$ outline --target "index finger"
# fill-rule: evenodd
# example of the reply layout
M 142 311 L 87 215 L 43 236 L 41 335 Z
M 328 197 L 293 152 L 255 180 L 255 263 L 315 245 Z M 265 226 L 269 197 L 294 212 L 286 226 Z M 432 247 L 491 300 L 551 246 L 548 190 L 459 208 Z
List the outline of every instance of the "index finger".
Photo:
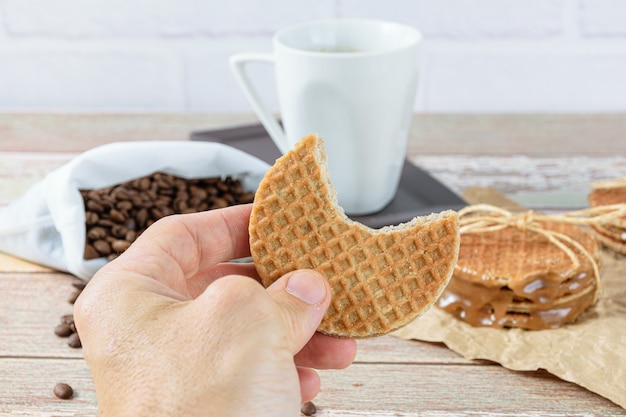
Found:
M 191 214 L 166 216 L 148 228 L 119 259 L 119 266 L 151 277 L 174 289 L 181 290 L 185 287 L 185 282 L 221 262 L 250 256 L 248 226 L 252 204 L 246 204 Z

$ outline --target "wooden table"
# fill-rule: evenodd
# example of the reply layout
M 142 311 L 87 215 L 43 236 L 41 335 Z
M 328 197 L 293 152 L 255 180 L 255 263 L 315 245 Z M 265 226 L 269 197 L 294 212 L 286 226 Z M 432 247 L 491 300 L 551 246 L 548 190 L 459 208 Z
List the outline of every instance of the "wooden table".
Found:
M 415 119 L 408 148 L 409 158 L 430 172 L 457 192 L 462 193 L 469 187 L 492 187 L 530 207 L 557 210 L 584 206 L 589 183 L 595 180 L 626 175 L 626 114 L 596 114 L 592 115 L 417 115 Z M 626 410 L 603 398 L 575 385 L 558 379 L 545 372 L 513 372 L 491 362 L 466 360 L 442 345 L 404 340 L 391 336 L 358 341 L 359 350 L 355 363 L 346 370 L 321 372 L 323 388 L 316 401 L 319 416 L 510 416 L 514 415 L 567 416 L 626 416 Z M 73 310 L 68 301 L 75 277 L 29 264 L 15 264 L 0 272 L 0 415 L 23 416 L 94 416 L 97 412 L 95 392 L 89 372 L 80 350 L 67 347 L 66 340 L 54 336 L 53 331 L 61 316 Z M 187 140 L 190 131 L 225 127 L 257 122 L 252 114 L 173 114 L 0 114 L 0 208 L 18 197 L 33 183 L 80 152 L 103 143 L 128 140 Z M 62 380 L 76 389 L 73 400 L 59 400 L 52 393 L 53 386 Z

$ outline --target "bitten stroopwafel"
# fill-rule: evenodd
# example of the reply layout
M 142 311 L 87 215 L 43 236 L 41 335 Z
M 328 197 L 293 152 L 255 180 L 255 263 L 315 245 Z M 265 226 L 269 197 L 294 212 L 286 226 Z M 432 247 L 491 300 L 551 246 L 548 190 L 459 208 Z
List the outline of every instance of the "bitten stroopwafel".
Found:
M 596 301 L 599 285 L 598 266 L 599 258 L 599 245 L 592 235 L 583 228 L 568 223 L 543 221 L 536 224 L 545 234 L 511 224 L 501 228 L 486 228 L 478 233 L 464 233 L 462 226 L 459 258 L 450 283 L 438 301 L 437 306 L 473 326 L 503 328 L 515 327 L 532 330 L 556 328 L 574 320 Z M 565 250 L 547 236 L 555 237 L 568 249 Z M 572 262 L 573 255 L 577 262 Z
M 617 179 L 597 182 L 592 185 L 592 190 L 588 197 L 589 202 L 591 207 L 598 207 L 617 204 L 626 204 L 626 177 Z M 626 217 L 622 217 L 610 225 L 599 225 L 593 226 L 596 238 L 605 246 L 615 251 L 626 255 Z
M 388 333 L 408 323 L 422 313 L 434 303 L 449 281 L 457 258 L 459 245 L 458 217 L 456 212 L 449 211 L 416 218 L 407 223 L 375 230 L 349 219 L 338 205 L 335 192 L 327 172 L 326 156 L 322 140 L 315 135 L 309 135 L 296 144 L 295 148 L 276 161 L 275 165 L 268 170 L 256 193 L 249 227 L 251 252 L 255 265 L 264 285 L 268 286 L 287 272 L 298 269 L 316 269 L 328 279 L 332 292 L 332 301 L 318 330 L 327 334 L 343 337 L 368 337 Z

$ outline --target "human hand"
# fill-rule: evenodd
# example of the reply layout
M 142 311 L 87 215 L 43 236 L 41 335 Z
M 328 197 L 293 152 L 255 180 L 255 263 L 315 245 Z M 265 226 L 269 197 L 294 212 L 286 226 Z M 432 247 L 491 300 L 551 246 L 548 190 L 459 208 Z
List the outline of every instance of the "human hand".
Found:
M 266 289 L 258 283 L 253 264 L 223 262 L 250 255 L 247 230 L 251 205 L 243 205 L 201 213 L 166 217 L 153 225 L 122 255 L 102 268 L 90 281 L 74 305 L 75 323 L 83 345 L 83 353 L 93 376 L 101 416 L 298 416 L 301 402 L 312 400 L 319 390 L 320 380 L 314 369 L 344 368 L 351 363 L 356 352 L 355 340 L 334 338 L 315 332 L 330 302 L 331 292 L 326 278 L 314 271 L 296 271 L 284 276 Z

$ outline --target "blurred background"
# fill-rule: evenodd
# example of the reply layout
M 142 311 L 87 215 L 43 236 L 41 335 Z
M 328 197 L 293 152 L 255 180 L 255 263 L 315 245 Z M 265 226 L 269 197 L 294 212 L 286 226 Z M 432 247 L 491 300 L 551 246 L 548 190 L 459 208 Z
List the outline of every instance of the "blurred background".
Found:
M 303 21 L 333 17 L 363 17 L 387 19 L 410 24 L 422 30 L 426 37 L 419 94 L 414 107 L 417 112 L 438 113 L 620 112 L 626 110 L 626 0 L 317 0 L 313 2 L 274 0 L 0 0 L 0 111 L 201 111 L 250 112 L 251 108 L 236 84 L 228 66 L 228 56 L 238 52 L 271 52 L 271 34 L 284 26 Z M 268 104 L 277 110 L 271 66 L 259 64 L 250 68 Z

